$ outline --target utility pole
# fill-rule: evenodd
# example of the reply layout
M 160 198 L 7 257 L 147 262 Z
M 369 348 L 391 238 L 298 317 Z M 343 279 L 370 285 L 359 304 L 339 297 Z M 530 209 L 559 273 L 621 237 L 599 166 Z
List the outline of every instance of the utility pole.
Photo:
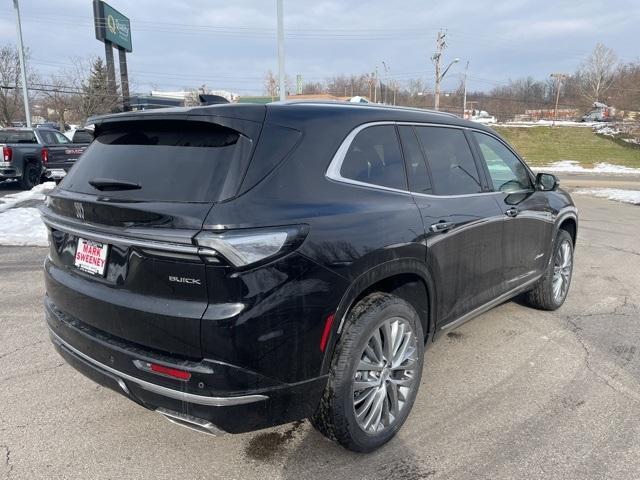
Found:
M 382 63 L 385 73 L 385 90 L 383 103 L 387 105 L 387 94 L 389 86 L 389 78 L 388 76 L 389 68 L 386 63 L 383 60 Z M 382 96 L 382 91 L 381 94 Z
M 467 76 L 469 64 L 469 61 L 467 61 L 466 64 L 464 77 L 464 81 L 463 86 L 464 84 L 463 103 L 463 108 L 462 117 L 464 120 L 465 116 L 466 109 L 467 89 Z
M 446 32 L 440 31 L 439 30 L 437 39 L 436 50 L 431 59 L 435 66 L 435 88 L 434 109 L 439 111 L 440 88 L 442 79 L 443 79 L 453 64 L 457 63 L 461 59 L 456 58 L 446 67 L 441 74 L 441 64 L 442 54 L 446 46 L 445 40 Z
M 377 91 L 379 80 L 378 71 L 378 67 L 376 66 L 375 70 L 374 89 L 374 103 L 377 103 Z
M 556 79 L 556 97 L 554 113 L 553 119 L 552 126 L 555 126 L 556 122 L 559 99 L 560 90 L 561 86 L 561 82 L 566 79 L 568 75 L 561 73 L 552 73 L 550 77 Z
M 436 47 L 436 51 L 431 58 L 432 62 L 434 63 L 435 69 L 435 86 L 434 109 L 439 111 L 440 82 L 441 80 L 440 70 L 441 68 L 441 59 L 442 53 L 446 46 L 445 40 L 446 33 L 442 31 L 439 31 L 437 36 Z
M 27 127 L 31 129 L 31 117 L 30 113 L 28 95 L 27 78 L 25 65 L 23 41 L 20 16 L 18 0 L 13 0 L 14 7 L 16 15 L 16 20 L 18 39 L 18 50 L 22 84 L 24 107 Z
M 286 101 L 285 70 L 284 36 L 283 17 L 283 0 L 277 0 L 277 33 L 278 55 L 278 66 L 279 84 L 280 96 L 279 94 L 280 101 Z

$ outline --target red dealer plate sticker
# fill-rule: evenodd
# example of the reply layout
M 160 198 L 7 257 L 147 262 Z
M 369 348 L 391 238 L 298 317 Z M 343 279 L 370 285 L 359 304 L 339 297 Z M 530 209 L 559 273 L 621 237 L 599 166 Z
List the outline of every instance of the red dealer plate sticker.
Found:
M 105 271 L 108 249 L 108 245 L 101 243 L 87 240 L 79 237 L 75 257 L 75 266 L 81 270 L 91 274 L 103 276 Z

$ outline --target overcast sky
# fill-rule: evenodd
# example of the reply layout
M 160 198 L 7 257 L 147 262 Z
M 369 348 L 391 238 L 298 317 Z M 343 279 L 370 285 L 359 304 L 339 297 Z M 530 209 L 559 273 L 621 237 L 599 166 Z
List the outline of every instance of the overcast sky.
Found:
M 333 75 L 370 72 L 386 63 L 391 77 L 402 82 L 419 77 L 433 85 L 433 67 L 429 59 L 434 50 L 437 30 L 446 28 L 448 45 L 444 55 L 446 62 L 458 57 L 462 60 L 450 70 L 443 88 L 455 88 L 469 59 L 469 88 L 484 90 L 507 80 L 529 75 L 545 80 L 551 72 L 572 72 L 599 41 L 613 48 L 624 62 L 640 59 L 640 39 L 638 32 L 640 0 L 594 1 L 511 0 L 365 1 L 285 0 L 286 69 L 291 78 L 300 73 L 305 81 L 321 80 Z M 166 91 L 205 84 L 211 88 L 227 89 L 241 94 L 262 93 L 264 72 L 277 69 L 275 32 L 276 18 L 276 0 L 134 0 L 110 0 L 109 4 L 131 18 L 133 51 L 128 58 L 133 91 L 145 93 L 155 86 Z M 104 56 L 104 47 L 94 37 L 91 0 L 20 0 L 25 45 L 31 49 L 33 66 L 44 75 L 70 66 L 72 57 Z M 1 0 L 0 5 L 0 43 L 14 42 L 16 37 L 12 0 Z

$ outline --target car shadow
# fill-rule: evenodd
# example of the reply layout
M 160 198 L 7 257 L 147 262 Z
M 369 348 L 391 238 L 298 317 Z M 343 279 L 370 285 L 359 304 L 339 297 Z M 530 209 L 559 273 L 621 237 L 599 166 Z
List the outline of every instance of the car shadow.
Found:
M 402 436 L 397 436 L 381 448 L 371 453 L 364 454 L 349 451 L 326 438 L 314 429 L 309 422 L 305 420 L 257 433 L 246 444 L 245 455 L 252 460 L 263 463 L 282 465 L 281 479 L 296 480 L 307 478 L 335 480 L 345 478 L 392 478 L 396 480 L 414 480 L 428 478 L 436 474 L 436 470 L 430 467 L 414 453 L 414 448 L 406 444 Z

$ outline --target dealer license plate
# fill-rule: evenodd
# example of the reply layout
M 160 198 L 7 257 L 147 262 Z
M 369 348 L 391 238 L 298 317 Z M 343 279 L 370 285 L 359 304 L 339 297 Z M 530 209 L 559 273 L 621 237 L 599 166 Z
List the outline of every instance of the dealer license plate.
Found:
M 87 240 L 79 237 L 75 257 L 75 267 L 85 272 L 95 275 L 103 276 L 106 268 L 106 263 L 108 251 L 108 244 Z

